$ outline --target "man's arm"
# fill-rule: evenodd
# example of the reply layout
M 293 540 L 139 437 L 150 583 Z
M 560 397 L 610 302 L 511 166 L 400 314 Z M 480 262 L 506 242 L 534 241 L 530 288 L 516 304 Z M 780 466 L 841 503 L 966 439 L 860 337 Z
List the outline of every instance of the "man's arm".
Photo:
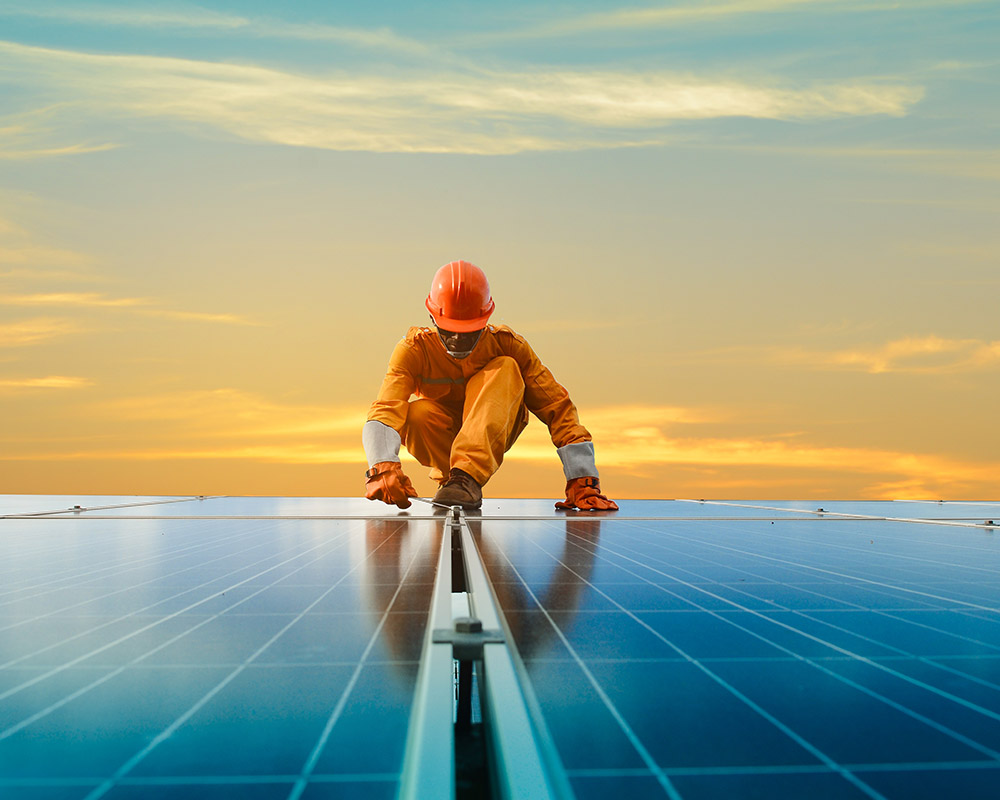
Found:
M 545 424 L 562 463 L 566 480 L 566 500 L 555 504 L 559 509 L 618 510 L 617 504 L 601 494 L 593 442 L 589 431 L 580 423 L 578 413 L 565 387 L 558 383 L 524 339 L 511 331 L 503 330 L 505 342 L 518 362 L 525 382 L 525 403 L 529 410 Z
M 399 432 L 406 420 L 409 398 L 417 384 L 413 367 L 414 353 L 407 337 L 398 344 L 394 350 L 378 396 L 370 408 L 368 418 L 362 430 L 362 441 L 369 467 L 366 473 L 366 498 L 406 508 L 410 507 L 409 497 L 418 496 L 411 483 L 403 472 L 399 456 L 401 441 Z

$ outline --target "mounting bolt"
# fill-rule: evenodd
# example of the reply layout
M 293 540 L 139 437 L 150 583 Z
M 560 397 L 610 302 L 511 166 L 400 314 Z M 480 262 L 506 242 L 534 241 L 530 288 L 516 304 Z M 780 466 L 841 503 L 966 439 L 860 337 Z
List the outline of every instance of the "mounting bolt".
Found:
M 466 617 L 462 617 L 454 619 L 454 628 L 457 633 L 480 633 L 483 629 L 482 622 L 478 618 Z

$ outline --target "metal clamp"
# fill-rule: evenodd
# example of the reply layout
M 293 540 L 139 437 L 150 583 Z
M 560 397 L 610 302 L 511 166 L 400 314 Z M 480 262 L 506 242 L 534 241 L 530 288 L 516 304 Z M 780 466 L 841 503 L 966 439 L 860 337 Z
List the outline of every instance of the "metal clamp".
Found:
M 487 643 L 496 643 L 503 644 L 506 640 L 502 630 L 484 630 L 480 619 L 469 617 L 455 618 L 453 629 L 433 629 L 432 643 L 452 643 L 454 660 L 465 661 L 481 660 L 483 656 L 483 645 Z

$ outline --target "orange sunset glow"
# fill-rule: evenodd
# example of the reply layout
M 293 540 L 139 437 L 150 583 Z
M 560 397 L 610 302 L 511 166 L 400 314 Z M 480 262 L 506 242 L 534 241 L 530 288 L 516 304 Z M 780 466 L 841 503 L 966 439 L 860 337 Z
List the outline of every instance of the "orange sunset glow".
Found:
M 492 321 L 521 333 L 571 395 L 594 439 L 604 492 L 622 498 L 991 499 L 1000 494 L 1000 340 L 996 308 L 1000 285 L 1000 152 L 996 145 L 998 65 L 988 33 L 997 8 L 976 1 L 867 4 L 780 1 L 536 7 L 522 21 L 488 8 L 418 19 L 403 9 L 340 12 L 323 4 L 276 10 L 266 19 L 235 4 L 16 6 L 0 12 L 0 410 L 0 493 L 361 495 L 366 464 L 359 435 L 395 344 L 411 325 L 428 324 L 424 300 L 437 267 L 465 258 L 486 271 L 497 307 Z M 543 425 L 534 419 L 485 490 L 494 497 L 562 496 L 562 469 Z M 403 464 L 422 496 L 434 493 L 426 471 L 404 453 Z

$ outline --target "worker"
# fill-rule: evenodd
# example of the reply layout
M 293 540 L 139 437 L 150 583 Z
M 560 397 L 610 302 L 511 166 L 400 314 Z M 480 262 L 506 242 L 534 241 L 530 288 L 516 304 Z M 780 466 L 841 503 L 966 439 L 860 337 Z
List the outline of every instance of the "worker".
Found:
M 361 435 L 368 463 L 366 497 L 407 509 L 416 492 L 401 466 L 399 452 L 401 444 L 421 464 L 430 468 L 430 477 L 439 484 L 433 503 L 475 510 L 481 506 L 483 487 L 499 467 L 505 455 L 527 424 L 529 411 L 546 424 L 564 470 L 566 501 L 556 502 L 557 509 L 618 510 L 617 504 L 601 493 L 591 434 L 579 422 L 577 410 L 564 387 L 558 384 L 524 339 L 507 326 L 487 324 L 495 306 L 485 273 L 468 261 L 453 261 L 437 270 L 425 303 L 434 327 L 411 327 L 395 348 L 377 398 L 371 406 Z

